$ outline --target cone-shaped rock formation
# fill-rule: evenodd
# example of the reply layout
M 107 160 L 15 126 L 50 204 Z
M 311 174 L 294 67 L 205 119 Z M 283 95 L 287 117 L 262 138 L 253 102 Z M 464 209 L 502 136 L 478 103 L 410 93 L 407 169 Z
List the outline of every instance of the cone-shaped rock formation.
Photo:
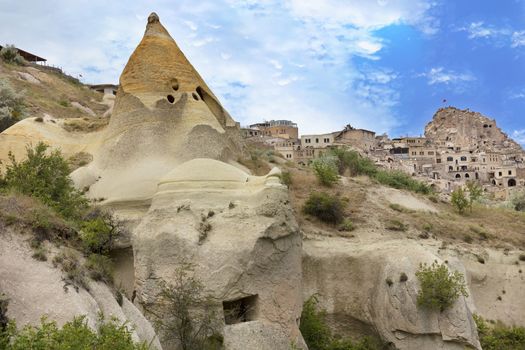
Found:
M 93 163 L 87 168 L 82 168 L 72 175 L 79 186 L 90 188 L 89 195 L 114 200 L 127 200 L 135 198 L 150 198 L 155 192 L 158 180 L 177 165 L 194 158 L 209 158 L 228 162 L 237 159 L 241 150 L 238 126 L 224 109 L 160 22 L 156 13 L 149 15 L 147 27 L 143 39 L 131 56 L 120 78 L 120 85 L 110 123 L 100 141 L 100 146 L 95 153 Z

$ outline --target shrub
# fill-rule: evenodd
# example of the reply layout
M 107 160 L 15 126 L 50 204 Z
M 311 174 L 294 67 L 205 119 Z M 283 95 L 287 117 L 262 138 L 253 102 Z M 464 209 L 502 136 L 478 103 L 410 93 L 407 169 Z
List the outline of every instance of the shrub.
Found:
M 320 183 L 325 186 L 330 187 L 338 181 L 338 171 L 337 158 L 328 156 L 324 156 L 314 160 L 311 165 L 314 172 Z
M 8 128 L 17 122 L 23 119 L 25 106 L 24 102 L 23 93 L 16 93 L 8 82 L 8 81 L 0 79 L 0 132 Z
M 521 191 L 513 194 L 510 200 L 511 206 L 517 211 L 525 211 L 525 191 Z
M 391 209 L 402 213 L 414 213 L 415 211 L 411 209 L 405 207 L 401 205 L 395 203 L 391 203 L 389 206 Z
M 485 322 L 480 316 L 474 314 L 474 319 L 476 323 L 479 337 L 481 345 L 484 350 L 504 350 L 525 349 L 525 328 L 521 327 L 508 327 L 502 324 L 497 324 L 493 327 L 489 326 Z
M 122 233 L 122 229 L 117 220 L 113 217 L 111 213 L 110 213 L 97 208 L 88 213 L 81 224 L 80 237 L 82 241 L 85 252 L 104 255 L 109 253 L 113 247 L 116 237 Z
M 26 63 L 25 59 L 18 53 L 18 51 L 14 45 L 7 45 L 1 49 L 0 52 L 0 57 L 7 63 L 21 65 L 25 65 Z
M 342 223 L 339 228 L 339 231 L 344 231 L 349 232 L 354 230 L 355 229 L 354 225 L 352 221 L 348 219 L 344 219 Z
M 39 246 L 35 248 L 31 257 L 39 261 L 47 261 L 47 252 L 44 247 L 40 246 Z
M 310 350 L 322 350 L 327 349 L 327 345 L 331 342 L 331 332 L 325 320 L 326 312 L 323 310 L 318 310 L 318 300 L 315 295 L 304 302 L 300 322 L 300 330 L 303 337 Z
M 6 165 L 5 181 L 6 187 L 23 194 L 37 198 L 45 204 L 49 206 L 66 218 L 78 218 L 82 210 L 87 207 L 87 200 L 73 187 L 73 183 L 69 177 L 69 168 L 67 163 L 58 150 L 53 151 L 48 154 L 47 149 L 50 147 L 40 141 L 34 148 L 27 146 L 27 159 L 21 162 L 17 162 L 13 154 L 9 153 L 9 157 L 11 164 Z
M 463 214 L 465 210 L 469 205 L 469 201 L 465 195 L 465 194 L 462 188 L 458 188 L 452 192 L 451 201 L 451 203 L 460 214 Z
M 442 311 L 452 305 L 461 295 L 468 296 L 466 289 L 465 281 L 463 275 L 457 271 L 451 272 L 445 264 L 439 264 L 435 261 L 429 266 L 426 264 L 421 264 L 419 269 L 416 274 L 421 286 L 417 299 L 418 305 L 432 309 L 438 309 Z
M 398 189 L 404 189 L 409 190 L 413 192 L 425 194 L 430 194 L 432 191 L 430 187 L 422 182 L 414 179 L 409 175 L 401 171 L 394 171 L 378 170 L 374 177 L 378 182 L 384 185 Z
M 408 229 L 408 225 L 405 224 L 398 220 L 392 219 L 394 220 L 389 220 L 386 224 L 385 228 L 389 230 L 396 231 L 405 231 Z
M 58 104 L 62 106 L 63 107 L 71 107 L 71 103 L 68 100 L 62 99 L 63 100 L 59 100 Z
M 483 194 L 483 190 L 481 186 L 477 183 L 473 181 L 469 181 L 466 185 L 467 186 L 467 190 L 469 194 L 468 200 L 469 202 L 469 208 L 472 213 L 473 203 L 480 200 Z
M 86 280 L 86 272 L 84 268 L 80 263 L 80 259 L 76 252 L 70 249 L 65 249 L 53 258 L 52 262 L 55 267 L 60 266 L 61 269 L 66 275 L 64 279 L 66 283 L 65 287 L 66 289 L 68 285 L 72 285 L 78 293 L 79 288 L 83 288 L 89 290 L 88 284 Z
M 87 259 L 85 266 L 91 278 L 96 281 L 103 281 L 109 284 L 113 283 L 113 272 L 114 268 L 113 261 L 108 257 L 103 255 L 95 254 L 91 254 Z
M 300 322 L 300 330 L 309 350 L 378 350 L 383 348 L 380 342 L 369 337 L 365 337 L 359 341 L 355 341 L 349 338 L 342 338 L 334 336 L 327 324 L 326 319 L 326 312 L 318 307 L 318 301 L 315 295 L 304 302 Z
M 147 310 L 153 315 L 155 325 L 165 342 L 176 345 L 182 350 L 221 349 L 222 339 L 218 332 L 221 327 L 221 322 L 214 311 L 210 296 L 206 294 L 203 284 L 194 277 L 194 265 L 182 261 L 175 269 L 173 284 L 161 283 L 161 291 L 159 295 L 159 301 L 162 305 L 161 312 L 157 313 L 151 309 Z
M 126 324 L 119 325 L 117 319 L 113 319 L 106 321 L 100 318 L 97 331 L 93 331 L 88 325 L 85 316 L 76 317 L 71 321 L 65 324 L 59 329 L 55 321 L 48 321 L 44 316 L 41 320 L 41 324 L 37 326 L 27 325 L 18 331 L 14 322 L 8 326 L 2 337 L 5 342 L 1 348 L 5 350 L 15 350 L 32 349 L 36 350 L 53 349 L 104 349 L 127 350 L 145 350 L 149 347 L 144 343 L 134 343 L 132 339 L 132 329 Z
M 281 181 L 288 189 L 292 184 L 292 175 L 290 171 L 283 171 L 280 176 Z
M 347 169 L 351 176 L 363 175 L 374 176 L 377 172 L 377 167 L 370 159 L 361 157 L 358 152 L 349 150 L 341 149 L 332 149 L 331 152 L 338 160 L 338 169 L 340 174 L 343 175 Z
M 0 333 L 1 333 L 6 330 L 7 327 L 9 322 L 7 315 L 9 300 L 4 294 L 0 293 Z M 0 349 L 2 348 L 1 345 L 1 339 L 0 342 Z
M 344 208 L 345 204 L 338 198 L 323 192 L 312 192 L 303 207 L 303 213 L 316 217 L 324 222 L 332 224 L 340 224 L 343 220 Z

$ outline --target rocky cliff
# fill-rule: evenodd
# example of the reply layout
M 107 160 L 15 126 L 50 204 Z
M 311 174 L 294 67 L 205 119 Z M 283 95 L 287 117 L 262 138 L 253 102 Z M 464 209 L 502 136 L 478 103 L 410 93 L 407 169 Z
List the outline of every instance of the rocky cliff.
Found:
M 440 109 L 435 113 L 432 120 L 425 126 L 425 137 L 444 145 L 452 145 L 459 147 L 463 150 L 486 151 L 497 151 L 504 150 L 507 152 L 524 152 L 520 145 L 510 138 L 496 125 L 496 121 L 485 116 L 479 113 L 468 110 L 462 110 L 452 107 Z

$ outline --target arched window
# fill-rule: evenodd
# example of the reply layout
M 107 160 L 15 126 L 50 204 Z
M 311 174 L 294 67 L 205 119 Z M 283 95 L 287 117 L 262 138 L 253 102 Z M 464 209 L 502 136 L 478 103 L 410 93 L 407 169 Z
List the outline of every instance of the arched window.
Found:
M 511 187 L 515 187 L 516 185 L 516 180 L 514 179 L 509 179 L 508 182 L 508 186 Z
M 456 174 L 455 177 L 456 179 L 460 179 L 461 177 L 461 175 L 460 174 Z

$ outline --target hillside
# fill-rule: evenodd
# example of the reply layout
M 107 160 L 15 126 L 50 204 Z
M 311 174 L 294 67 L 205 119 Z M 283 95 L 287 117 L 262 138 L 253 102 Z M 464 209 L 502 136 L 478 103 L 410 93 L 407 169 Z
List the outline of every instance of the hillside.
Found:
M 19 328 L 25 324 L 38 325 L 45 314 L 67 333 L 70 320 L 83 315 L 86 329 L 100 330 L 100 311 L 123 327 L 118 339 L 126 338 L 126 349 L 301 350 L 364 349 L 482 350 L 490 330 L 503 330 L 498 342 L 521 337 L 525 324 L 523 286 L 525 279 L 525 212 L 497 206 L 482 198 L 460 215 L 444 197 L 408 174 L 379 168 L 370 160 L 344 148 L 310 166 L 295 165 L 267 148 L 243 144 L 238 127 L 153 12 L 148 18 L 144 36 L 123 70 L 115 103 L 71 79 L 43 68 L 1 64 L 0 78 L 7 80 L 16 92 L 24 91 L 25 118 L 0 133 L 0 158 L 3 162 L 0 188 L 0 340 L 22 338 L 5 320 L 17 321 Z M 489 135 L 480 116 L 481 131 L 469 131 L 472 126 L 451 110 L 439 112 L 428 132 L 447 143 L 441 128 L 461 139 L 482 140 Z M 491 135 L 500 141 L 493 147 L 515 147 L 493 125 Z M 423 273 L 435 265 L 441 270 Z M 10 152 L 18 162 L 11 163 Z

